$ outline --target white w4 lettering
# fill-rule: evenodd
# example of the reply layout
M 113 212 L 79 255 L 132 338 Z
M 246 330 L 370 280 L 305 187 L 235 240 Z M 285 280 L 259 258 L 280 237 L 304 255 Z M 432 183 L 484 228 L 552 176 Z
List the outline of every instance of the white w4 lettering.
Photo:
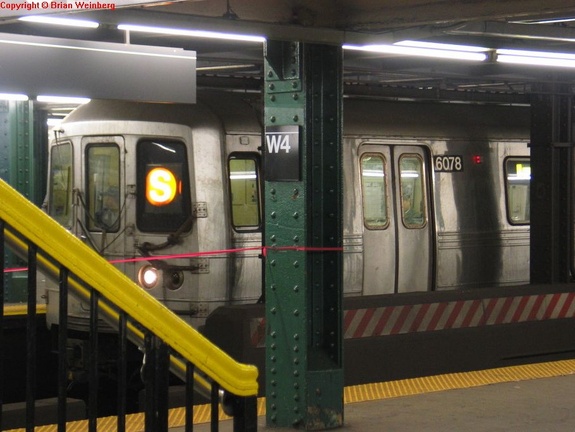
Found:
M 267 145 L 268 153 L 278 153 L 282 150 L 289 154 L 291 147 L 289 143 L 289 135 L 273 134 L 266 134 L 266 141 Z

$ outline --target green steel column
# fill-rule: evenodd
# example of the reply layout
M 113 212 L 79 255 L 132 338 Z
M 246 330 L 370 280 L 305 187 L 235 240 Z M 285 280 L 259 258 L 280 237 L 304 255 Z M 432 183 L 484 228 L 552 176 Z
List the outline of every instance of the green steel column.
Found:
M 266 393 L 268 426 L 303 428 L 307 430 L 321 430 L 343 426 L 342 289 L 342 179 L 341 168 L 342 94 L 342 56 L 340 47 L 271 41 L 266 44 L 265 120 L 266 132 L 264 145 L 265 187 L 265 218 L 264 243 L 266 248 L 265 284 L 267 333 L 266 338 Z
M 6 181 L 21 193 L 33 202 L 38 202 L 36 180 L 37 176 L 36 172 L 42 168 L 38 165 L 35 154 L 34 130 L 32 101 L 10 101 L 0 100 L 0 177 Z M 26 290 L 27 278 L 26 273 L 11 273 L 5 275 L 6 289 L 6 302 L 23 302 L 26 298 Z M 8 268 L 22 266 L 22 262 L 7 250 L 5 259 Z
M 569 85 L 560 84 L 540 84 L 533 86 L 531 100 L 531 183 L 530 266 L 531 283 L 566 283 L 572 281 L 573 255 L 573 178 L 573 109 L 575 98 Z

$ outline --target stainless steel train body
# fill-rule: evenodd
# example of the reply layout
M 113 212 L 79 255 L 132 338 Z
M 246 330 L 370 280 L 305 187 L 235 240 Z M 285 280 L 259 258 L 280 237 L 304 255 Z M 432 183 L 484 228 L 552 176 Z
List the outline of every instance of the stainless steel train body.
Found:
M 62 124 L 51 147 L 48 212 L 121 268 L 124 272 L 194 326 L 201 326 L 210 312 L 223 304 L 256 302 L 262 293 L 261 231 L 263 218 L 261 156 L 262 145 L 261 102 L 258 96 L 234 93 L 200 94 L 196 105 L 142 104 L 112 101 L 93 101 L 75 110 Z M 521 107 L 380 101 L 345 99 L 343 161 L 344 183 L 344 292 L 346 296 L 389 295 L 401 292 L 475 288 L 527 283 L 529 278 L 529 108 Z M 81 328 L 87 312 L 85 304 L 70 304 L 71 324 Z M 57 289 L 48 290 L 48 322 L 56 322 Z

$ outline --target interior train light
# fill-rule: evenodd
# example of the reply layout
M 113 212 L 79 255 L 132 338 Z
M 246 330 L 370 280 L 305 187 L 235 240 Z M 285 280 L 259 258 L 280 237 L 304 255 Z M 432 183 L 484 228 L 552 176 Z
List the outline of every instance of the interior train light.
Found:
M 86 28 L 90 28 L 94 29 L 99 27 L 99 23 L 93 21 L 77 19 L 61 18 L 54 17 L 42 15 L 29 15 L 18 18 L 21 21 L 45 24 L 65 26 L 79 27 Z
M 524 65 L 547 66 L 575 68 L 575 54 L 565 53 L 560 53 L 537 51 L 518 50 L 506 49 L 496 49 L 496 61 L 501 63 L 520 64 Z
M 149 203 L 155 206 L 162 206 L 170 204 L 174 199 L 178 190 L 176 178 L 172 172 L 166 168 L 160 167 L 151 170 L 146 177 L 146 197 Z
M 253 171 L 237 171 L 235 172 L 229 176 L 230 180 L 256 179 L 257 177 L 255 172 Z
M 519 163 L 517 164 L 516 165 L 516 177 L 519 179 L 530 179 L 531 177 L 531 169 L 530 165 L 528 166 Z
M 267 40 L 264 37 L 256 35 L 236 34 L 210 31 L 183 29 L 170 28 L 147 26 L 127 24 L 121 24 L 117 26 L 118 30 L 151 33 L 169 35 L 191 37 L 201 38 L 220 39 L 237 41 L 263 43 Z
M 143 287 L 147 289 L 151 289 L 155 287 L 158 282 L 159 277 L 158 270 L 154 267 L 150 265 L 145 266 L 141 267 L 138 273 L 138 278 L 139 284 Z

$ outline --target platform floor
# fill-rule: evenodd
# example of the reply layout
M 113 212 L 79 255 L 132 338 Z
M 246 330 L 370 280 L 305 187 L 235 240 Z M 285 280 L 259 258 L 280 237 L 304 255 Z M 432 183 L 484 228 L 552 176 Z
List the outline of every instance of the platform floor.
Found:
M 347 432 L 488 432 L 575 432 L 575 360 L 559 361 L 410 379 L 346 387 L 344 391 L 344 426 L 335 430 Z M 210 414 L 209 406 L 194 407 L 194 432 L 207 432 L 211 430 L 209 422 Z M 297 429 L 266 427 L 265 398 L 258 399 L 258 431 L 293 431 Z M 169 420 L 170 432 L 183 432 L 184 408 L 170 409 Z M 126 425 L 126 432 L 144 432 L 144 414 L 128 415 Z M 116 417 L 98 418 L 98 431 L 116 432 Z M 67 432 L 87 431 L 87 421 L 68 422 Z M 220 432 L 231 432 L 233 428 L 232 420 L 223 420 L 218 427 Z M 36 432 L 57 432 L 56 425 L 36 427 Z M 24 428 L 13 431 L 24 432 Z
M 395 382 L 398 392 L 406 395 L 373 395 L 375 400 L 368 400 L 346 403 L 344 410 L 344 426 L 338 430 L 358 432 L 444 432 L 448 431 L 477 432 L 517 431 L 526 432 L 575 432 L 575 361 L 564 361 L 458 374 L 454 374 Z M 258 431 L 296 430 L 289 428 L 266 428 L 265 416 L 260 416 Z M 232 432 L 231 420 L 220 424 L 220 432 Z M 210 430 L 209 424 L 199 424 L 194 427 L 195 432 L 206 432 Z M 421 392 L 408 388 L 417 381 L 428 389 L 421 387 Z M 449 383 L 450 379 L 460 383 L 459 388 Z M 170 432 L 181 432 L 184 428 L 171 428 Z

